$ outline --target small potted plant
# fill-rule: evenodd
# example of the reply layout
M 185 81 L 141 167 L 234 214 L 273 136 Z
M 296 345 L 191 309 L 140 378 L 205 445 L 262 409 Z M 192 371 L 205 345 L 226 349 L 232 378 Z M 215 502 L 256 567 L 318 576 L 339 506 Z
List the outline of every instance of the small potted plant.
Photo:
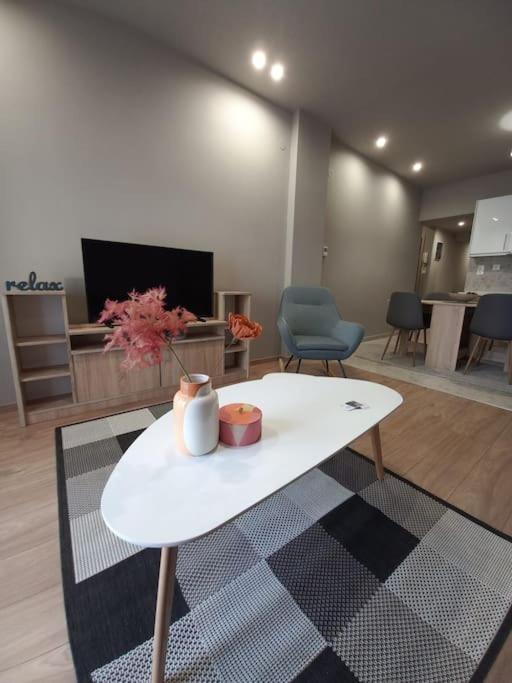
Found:
M 107 300 L 98 321 L 111 327 L 112 331 L 105 336 L 105 351 L 115 348 L 124 349 L 125 355 L 122 365 L 125 369 L 144 368 L 162 362 L 162 349 L 167 348 L 173 356 L 183 372 L 180 382 L 180 390 L 174 395 L 173 414 L 174 431 L 177 447 L 182 452 L 194 455 L 202 455 L 214 449 L 218 443 L 219 429 L 217 393 L 212 389 L 211 381 L 208 375 L 188 373 L 172 343 L 174 339 L 185 334 L 187 324 L 197 319 L 194 314 L 182 307 L 165 310 L 166 289 L 162 287 L 148 289 L 145 293 L 131 292 L 128 299 L 122 302 Z

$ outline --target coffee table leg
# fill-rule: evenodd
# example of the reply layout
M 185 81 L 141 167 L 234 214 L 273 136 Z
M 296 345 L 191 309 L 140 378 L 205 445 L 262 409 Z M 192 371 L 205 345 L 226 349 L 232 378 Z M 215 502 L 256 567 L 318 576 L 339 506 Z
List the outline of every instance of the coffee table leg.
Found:
M 163 547 L 161 553 L 159 578 L 155 618 L 152 669 L 152 683 L 164 683 L 165 669 L 169 629 L 172 607 L 174 590 L 177 555 L 178 550 L 177 547 Z
M 380 425 L 376 424 L 371 430 L 371 436 L 374 460 L 378 479 L 381 480 L 384 478 L 384 471 L 382 457 L 382 450 L 380 432 Z

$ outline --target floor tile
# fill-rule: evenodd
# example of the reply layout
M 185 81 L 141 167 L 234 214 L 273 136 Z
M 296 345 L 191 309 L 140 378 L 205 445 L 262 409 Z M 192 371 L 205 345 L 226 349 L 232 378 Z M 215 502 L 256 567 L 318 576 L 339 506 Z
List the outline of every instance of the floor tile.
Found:
M 510 605 L 507 600 L 445 559 L 426 544 L 420 543 L 393 574 L 387 580 L 385 586 L 402 600 L 405 604 L 446 638 L 476 660 L 482 657 L 504 618 Z
M 184 595 L 190 608 L 194 607 L 261 560 L 250 541 L 245 537 L 237 526 L 231 523 L 191 543 L 186 544 L 179 549 L 177 567 L 177 577 Z
M 326 639 L 329 643 L 380 587 L 380 583 L 373 574 L 350 555 L 348 551 L 319 525 L 316 524 L 279 550 L 266 561 L 284 586 Z
M 453 510 L 449 510 L 429 532 L 422 540 L 464 571 L 476 578 L 493 590 L 507 599 L 512 601 L 512 544 Z
M 374 464 L 364 458 L 355 454 L 349 449 L 344 449 L 321 465 L 320 468 L 324 473 L 332 477 L 346 488 L 354 492 L 357 492 L 368 486 L 377 479 L 375 468 Z
M 474 661 L 427 624 L 386 588 L 382 587 L 340 634 L 334 646 L 337 653 L 362 683 L 445 683 L 467 683 L 477 665 Z
M 360 491 L 359 495 L 367 502 L 379 509 L 387 516 L 419 538 L 422 538 L 443 515 L 448 510 L 445 506 L 411 486 L 389 474 L 381 481 L 377 480 L 368 487 Z
M 256 682 L 261 683 L 281 683 L 293 680 L 326 646 L 325 641 L 314 626 L 273 573 L 265 561 L 261 561 L 200 605 L 191 612 L 200 635 L 208 647 L 211 657 L 226 683 Z
M 419 540 L 405 529 L 390 519 L 379 510 L 362 500 L 358 495 L 354 495 L 341 506 L 322 518 L 319 522 L 326 531 L 340 542 L 351 554 L 380 580 L 385 581 L 417 544 Z
M 353 492 L 344 487 L 331 477 L 325 474 L 317 467 L 285 488 L 282 492 L 287 496 L 311 518 L 315 521 L 319 519 L 353 495 Z
M 212 662 L 198 633 L 190 613 L 173 623 L 170 629 L 166 661 L 165 676 L 174 682 L 185 683 L 194 683 L 198 681 L 202 683 L 221 683 L 221 678 Z M 91 676 L 93 683 L 139 683 L 143 681 L 149 681 L 151 677 L 151 670 L 153 639 L 150 639 L 106 665 L 94 671 Z
M 93 470 L 114 464 L 118 462 L 123 452 L 116 437 L 112 437 L 73 447 L 65 450 L 63 454 L 64 469 L 66 479 L 81 475 Z
M 265 557 L 271 554 L 312 525 L 315 522 L 282 492 L 279 492 L 235 519 L 235 523 L 255 547 L 260 554 Z
M 68 426 L 62 428 L 62 441 L 63 449 L 67 449 L 91 443 L 91 442 L 109 438 L 115 436 L 107 417 L 102 419 L 94 420 Z
M 155 418 L 149 409 L 145 408 L 143 409 L 117 414 L 106 418 L 114 434 L 117 435 L 145 428 L 151 425 L 155 420 Z

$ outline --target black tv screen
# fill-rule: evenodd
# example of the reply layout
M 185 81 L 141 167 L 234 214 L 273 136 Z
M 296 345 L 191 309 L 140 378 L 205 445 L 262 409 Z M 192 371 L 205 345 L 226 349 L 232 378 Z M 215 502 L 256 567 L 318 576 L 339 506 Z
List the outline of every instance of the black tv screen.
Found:
M 132 289 L 142 293 L 151 287 L 164 286 L 167 292 L 166 308 L 182 306 L 201 317 L 213 316 L 213 253 L 209 252 L 89 239 L 81 239 L 89 322 L 97 321 L 106 299 L 124 300 Z

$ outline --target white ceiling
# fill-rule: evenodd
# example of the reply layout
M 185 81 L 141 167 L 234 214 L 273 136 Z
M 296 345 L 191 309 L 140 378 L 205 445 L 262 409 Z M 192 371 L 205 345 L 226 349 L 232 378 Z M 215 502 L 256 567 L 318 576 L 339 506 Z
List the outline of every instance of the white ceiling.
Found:
M 353 148 L 415 182 L 426 185 L 512 168 L 512 132 L 499 128 L 500 117 L 512 110 L 512 0 L 67 0 L 125 21 L 242 85 L 288 109 L 305 108 L 330 124 L 339 138 Z M 271 81 L 266 73 L 257 73 L 250 65 L 250 53 L 256 47 L 264 47 L 272 58 L 278 58 L 286 65 L 286 77 L 279 85 Z M 383 150 L 377 150 L 372 143 L 380 133 L 387 133 L 391 143 Z M 424 162 L 424 169 L 418 176 L 410 171 L 410 164 L 419 158 Z

